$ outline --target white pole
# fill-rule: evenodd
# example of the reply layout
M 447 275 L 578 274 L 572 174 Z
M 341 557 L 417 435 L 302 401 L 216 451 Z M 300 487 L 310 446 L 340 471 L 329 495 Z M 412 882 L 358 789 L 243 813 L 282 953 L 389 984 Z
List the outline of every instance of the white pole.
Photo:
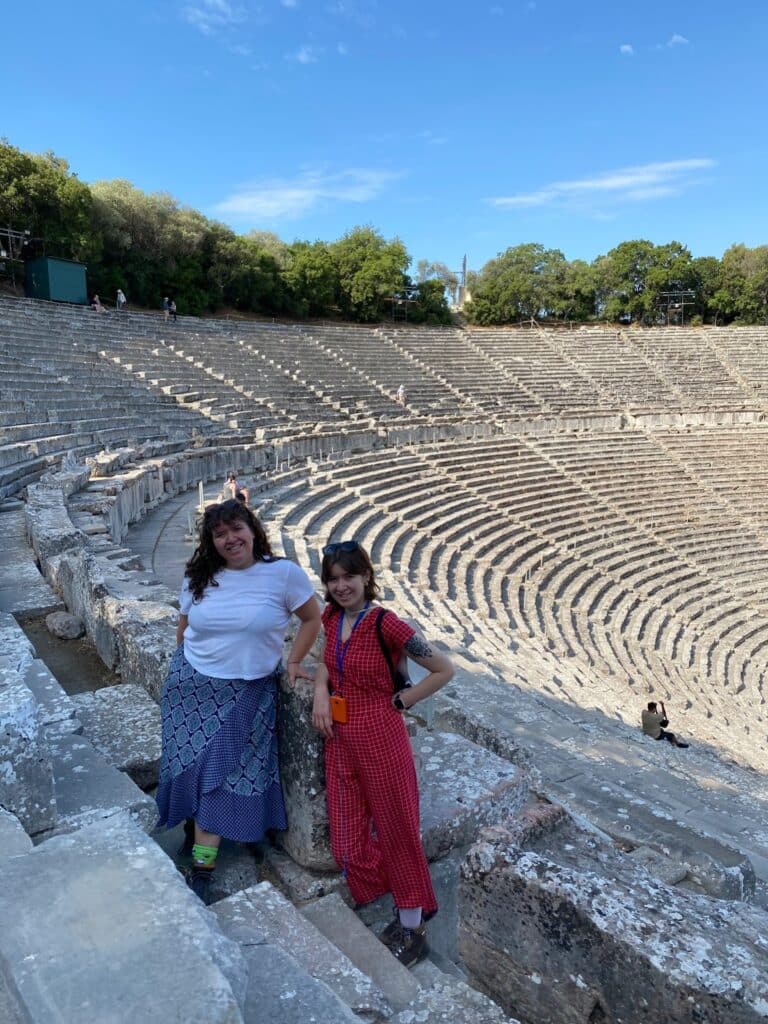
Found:
M 204 487 L 203 482 L 201 479 L 199 482 L 199 508 L 201 516 L 204 512 Z

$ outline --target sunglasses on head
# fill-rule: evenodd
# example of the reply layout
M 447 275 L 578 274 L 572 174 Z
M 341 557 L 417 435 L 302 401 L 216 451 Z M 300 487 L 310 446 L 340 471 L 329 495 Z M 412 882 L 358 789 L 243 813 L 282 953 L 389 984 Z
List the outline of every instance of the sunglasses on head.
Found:
M 359 546 L 358 542 L 353 540 L 331 543 L 322 548 L 322 553 L 324 557 L 333 555 L 340 552 L 352 552 L 358 550 Z

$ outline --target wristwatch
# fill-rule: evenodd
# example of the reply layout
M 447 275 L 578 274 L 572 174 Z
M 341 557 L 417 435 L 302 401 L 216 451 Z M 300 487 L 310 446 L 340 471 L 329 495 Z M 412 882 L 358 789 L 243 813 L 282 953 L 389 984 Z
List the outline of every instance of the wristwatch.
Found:
M 402 697 L 398 694 L 396 694 L 393 699 L 392 703 L 395 708 L 400 711 L 404 711 L 408 709 L 403 702 Z

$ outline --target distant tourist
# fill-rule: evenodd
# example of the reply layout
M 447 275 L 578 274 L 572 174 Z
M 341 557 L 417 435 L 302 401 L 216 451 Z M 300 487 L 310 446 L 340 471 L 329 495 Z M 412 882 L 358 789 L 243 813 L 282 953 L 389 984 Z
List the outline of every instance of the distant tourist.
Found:
M 642 729 L 645 734 L 656 740 L 666 740 L 673 745 L 682 748 L 687 748 L 689 745 L 678 740 L 675 734 L 666 730 L 666 727 L 669 723 L 663 701 L 659 703 L 662 711 L 657 711 L 657 702 L 649 702 L 647 708 L 642 711 Z
M 332 851 L 356 903 L 366 904 L 390 891 L 395 903 L 395 917 L 381 935 L 381 940 L 406 967 L 414 966 L 428 954 L 425 922 L 437 912 L 437 904 L 420 835 L 418 784 L 407 729 L 401 713 L 441 688 L 454 676 L 449 658 L 431 647 L 408 623 L 373 603 L 379 591 L 369 555 L 355 540 L 329 544 L 324 548 L 321 573 L 327 604 L 323 614 L 325 637 L 324 653 L 316 672 L 312 722 L 325 739 L 326 790 Z M 395 668 L 403 651 L 429 673 L 413 687 L 395 689 Z
M 177 320 L 177 307 L 175 301 L 171 300 L 169 304 L 169 312 L 174 322 L 178 321 Z
M 242 503 L 231 500 L 207 507 L 201 525 L 198 544 L 185 569 L 174 653 L 161 697 L 162 752 L 157 800 L 160 825 L 171 828 L 184 821 L 186 840 L 179 854 L 192 860 L 186 874 L 189 887 L 206 901 L 221 838 L 247 843 L 262 841 L 268 830 L 288 827 L 279 775 L 276 727 L 277 693 L 286 630 L 294 614 L 300 621 L 288 658 L 287 675 L 291 686 L 299 677 L 312 678 L 301 666 L 320 630 L 320 607 L 306 572 L 290 560 L 274 556 L 263 526 Z
M 162 303 L 163 317 L 166 322 L 169 319 L 170 311 L 170 301 L 167 296 L 163 298 Z
M 249 502 L 249 491 L 247 487 L 238 483 L 236 471 L 229 471 L 223 490 L 224 498 L 233 498 L 246 504 Z
M 406 390 L 405 386 L 401 383 L 398 388 L 396 393 L 397 401 L 401 406 L 405 406 L 407 398 Z
M 94 311 L 102 313 L 107 312 L 106 308 L 102 303 L 98 294 L 94 292 L 90 305 Z
M 126 297 L 122 289 L 118 288 L 116 296 L 116 307 L 118 311 L 122 311 L 126 303 Z

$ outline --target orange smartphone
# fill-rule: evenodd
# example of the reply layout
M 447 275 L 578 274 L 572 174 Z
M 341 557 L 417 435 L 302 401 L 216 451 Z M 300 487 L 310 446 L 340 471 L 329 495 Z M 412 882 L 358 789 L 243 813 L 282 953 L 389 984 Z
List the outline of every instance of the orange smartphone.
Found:
M 344 724 L 348 723 L 348 714 L 346 701 L 344 697 L 340 695 L 330 695 L 330 702 L 332 721 L 337 723 Z

